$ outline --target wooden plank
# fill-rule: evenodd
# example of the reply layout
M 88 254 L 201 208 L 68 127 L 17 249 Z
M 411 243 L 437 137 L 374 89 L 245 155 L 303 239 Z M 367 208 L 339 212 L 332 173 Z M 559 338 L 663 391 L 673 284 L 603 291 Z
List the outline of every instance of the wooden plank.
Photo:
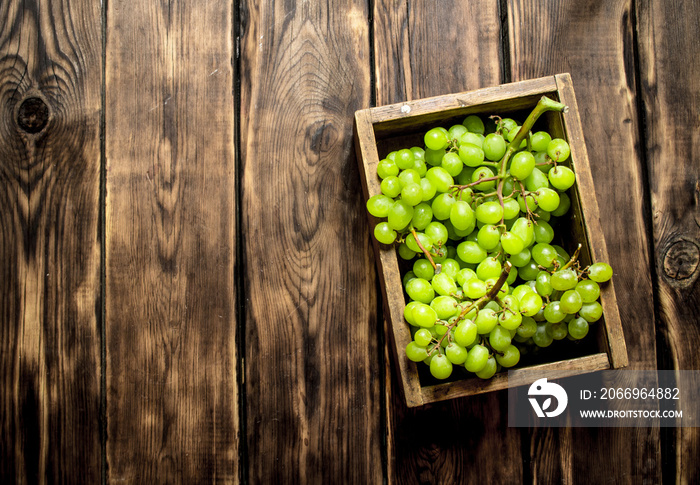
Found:
M 637 2 L 637 19 L 639 46 L 641 95 L 645 117 L 645 144 L 652 204 L 651 208 L 654 234 L 654 252 L 658 290 L 658 330 L 661 336 L 660 365 L 670 369 L 700 369 L 700 362 L 696 346 L 700 338 L 700 288 L 698 284 L 700 252 L 700 168 L 697 158 L 700 141 L 698 137 L 700 102 L 700 64 L 689 61 L 683 52 L 691 47 L 700 32 L 700 9 L 695 2 Z M 696 459 L 700 452 L 700 431 L 696 428 L 674 428 L 665 447 L 669 464 L 664 479 L 678 483 L 700 483 L 700 468 Z
M 240 6 L 245 27 L 241 41 L 241 104 L 242 230 L 244 241 L 246 306 L 245 367 L 249 476 L 252 483 L 381 483 L 383 479 L 382 454 L 382 420 L 375 274 L 358 172 L 354 158 L 352 125 L 354 112 L 369 105 L 370 96 L 368 11 L 366 2 L 307 2 L 302 4 L 247 1 Z
M 375 2 L 374 20 L 377 106 L 392 104 L 451 93 L 459 93 L 502 83 L 500 57 L 500 21 L 497 2 L 403 2 Z M 520 483 L 523 477 L 519 430 L 507 427 L 507 395 L 504 391 L 443 402 L 415 409 L 407 409 L 392 370 L 394 363 L 388 358 L 387 378 L 388 430 L 389 477 L 396 483 Z
M 100 79 L 101 73 L 100 6 L 92 1 L 52 4 L 32 2 L 7 1 L 0 3 L 0 197 L 0 483 L 99 483 L 101 470 L 100 415 L 100 231 L 99 224 L 100 172 Z
M 238 482 L 239 434 L 236 341 L 236 305 L 234 281 L 235 247 L 235 201 L 233 89 L 233 15 L 231 2 L 187 3 L 109 2 L 107 15 L 106 90 L 106 151 L 107 171 L 106 228 L 107 478 L 108 483 L 173 483 Z
M 623 0 L 607 2 L 588 1 L 539 3 L 514 0 L 508 2 L 508 21 L 513 81 L 562 72 L 570 72 L 575 90 L 600 211 L 600 219 L 614 273 L 616 292 L 631 368 L 652 369 L 656 367 L 655 330 L 648 247 L 649 243 L 644 208 L 646 204 L 642 162 L 639 151 L 639 122 L 636 109 L 633 36 L 630 2 Z M 661 460 L 658 429 L 609 428 L 597 430 L 579 428 L 566 433 L 556 429 L 543 430 L 532 437 L 530 449 L 530 471 L 535 481 L 550 482 L 549 469 L 562 470 L 562 476 L 588 476 L 592 482 L 638 483 L 644 481 L 656 483 L 661 481 Z M 547 441 L 546 453 L 541 453 L 540 441 Z

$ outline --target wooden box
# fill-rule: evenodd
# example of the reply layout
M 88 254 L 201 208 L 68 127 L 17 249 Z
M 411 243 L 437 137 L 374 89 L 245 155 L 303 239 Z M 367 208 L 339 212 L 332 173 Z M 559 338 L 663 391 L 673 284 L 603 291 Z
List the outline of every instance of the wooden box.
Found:
M 581 242 L 583 247 L 579 259 L 584 266 L 597 261 L 609 262 L 604 238 L 599 219 L 599 212 L 571 78 L 568 73 L 456 94 L 452 94 L 357 111 L 355 115 L 355 146 L 366 199 L 380 192 L 380 181 L 376 174 L 377 163 L 392 150 L 413 146 L 423 146 L 423 134 L 435 125 L 448 127 L 461 121 L 469 114 L 510 116 L 522 122 L 543 94 L 564 104 L 569 108 L 567 113 L 549 112 L 542 116 L 536 125 L 549 131 L 551 135 L 567 139 L 571 148 L 570 164 L 577 176 L 577 183 L 568 191 L 572 201 L 565 229 L 571 236 L 570 244 Z M 370 233 L 374 247 L 383 296 L 384 312 L 389 332 L 388 343 L 392 348 L 406 402 L 409 407 L 497 390 L 524 383 L 519 378 L 529 374 L 528 370 L 564 372 L 571 375 L 627 366 L 628 359 L 612 281 L 602 286 L 600 299 L 604 312 L 603 318 L 592 325 L 589 333 L 579 345 L 566 341 L 556 341 L 544 351 L 541 362 L 536 361 L 527 367 L 499 373 L 487 381 L 455 371 L 449 381 L 441 382 L 431 377 L 423 364 L 415 364 L 405 357 L 404 349 L 411 340 L 410 328 L 403 318 L 405 300 L 397 254 L 394 247 L 379 244 Z M 378 221 L 368 214 L 371 230 Z M 558 351 L 559 344 L 566 344 Z

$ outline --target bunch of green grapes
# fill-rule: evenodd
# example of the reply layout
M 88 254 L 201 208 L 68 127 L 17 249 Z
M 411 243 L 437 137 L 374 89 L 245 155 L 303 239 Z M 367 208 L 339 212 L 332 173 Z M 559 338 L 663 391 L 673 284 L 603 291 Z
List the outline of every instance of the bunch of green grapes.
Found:
M 543 131 L 532 133 L 532 125 L 547 110 L 567 111 L 564 105 L 543 97 L 521 127 L 514 119 L 494 117 L 496 130 L 487 134 L 482 118 L 471 114 L 459 125 L 432 128 L 424 135 L 424 146 L 393 150 L 376 166 L 382 192 L 367 200 L 368 212 L 381 220 L 374 228 L 374 236 L 381 244 L 398 244 L 398 255 L 409 263 L 402 280 L 408 300 L 403 314 L 414 338 L 404 350 L 410 360 L 427 364 L 433 377 L 446 380 L 457 365 L 487 380 L 503 367 L 515 367 L 524 349 L 549 346 L 555 340 L 583 338 L 602 315 L 599 284 L 610 280 L 613 269 L 604 261 L 582 268 L 578 261 L 578 249 L 570 256 L 562 246 L 554 244 L 556 219 L 567 213 L 571 204 L 567 191 L 575 184 L 575 175 L 569 165 L 570 147 L 566 141 Z

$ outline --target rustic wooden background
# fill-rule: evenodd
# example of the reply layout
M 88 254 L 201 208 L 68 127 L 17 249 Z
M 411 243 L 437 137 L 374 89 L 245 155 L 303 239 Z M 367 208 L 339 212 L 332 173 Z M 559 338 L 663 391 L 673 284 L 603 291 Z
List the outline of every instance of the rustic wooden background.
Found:
M 700 6 L 696 1 L 632 0 L 457 0 L 197 1 L 0 0 L 0 483 L 700 483 L 700 432 L 696 429 L 508 429 L 504 392 L 410 410 L 403 405 L 385 348 L 379 293 L 353 149 L 352 117 L 356 109 L 566 72 L 571 72 L 582 117 L 632 368 L 698 369 L 700 222 L 700 63 L 694 60 L 700 31 Z

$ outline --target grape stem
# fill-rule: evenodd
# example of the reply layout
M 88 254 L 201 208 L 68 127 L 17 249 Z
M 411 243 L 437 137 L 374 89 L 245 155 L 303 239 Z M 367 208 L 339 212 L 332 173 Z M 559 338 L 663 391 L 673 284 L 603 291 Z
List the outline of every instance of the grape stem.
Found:
M 583 246 L 579 243 L 574 253 L 570 259 L 561 269 L 562 270 L 566 269 L 572 266 L 577 260 L 582 247 Z
M 439 274 L 441 271 L 441 265 L 436 264 L 433 259 L 429 251 L 428 252 L 419 240 L 416 230 L 412 226 L 410 230 L 413 235 L 417 245 L 425 255 L 428 260 L 431 264 L 435 272 L 435 274 Z
M 469 304 L 462 310 L 453 323 L 447 326 L 447 330 L 436 343 L 428 352 L 429 357 L 435 350 L 440 348 L 442 343 L 446 336 L 450 335 L 452 328 L 456 327 L 466 316 L 469 313 L 474 309 L 480 310 L 490 301 L 496 298 L 500 290 L 506 281 L 512 268 L 512 264 L 506 260 L 498 279 L 485 295 Z

